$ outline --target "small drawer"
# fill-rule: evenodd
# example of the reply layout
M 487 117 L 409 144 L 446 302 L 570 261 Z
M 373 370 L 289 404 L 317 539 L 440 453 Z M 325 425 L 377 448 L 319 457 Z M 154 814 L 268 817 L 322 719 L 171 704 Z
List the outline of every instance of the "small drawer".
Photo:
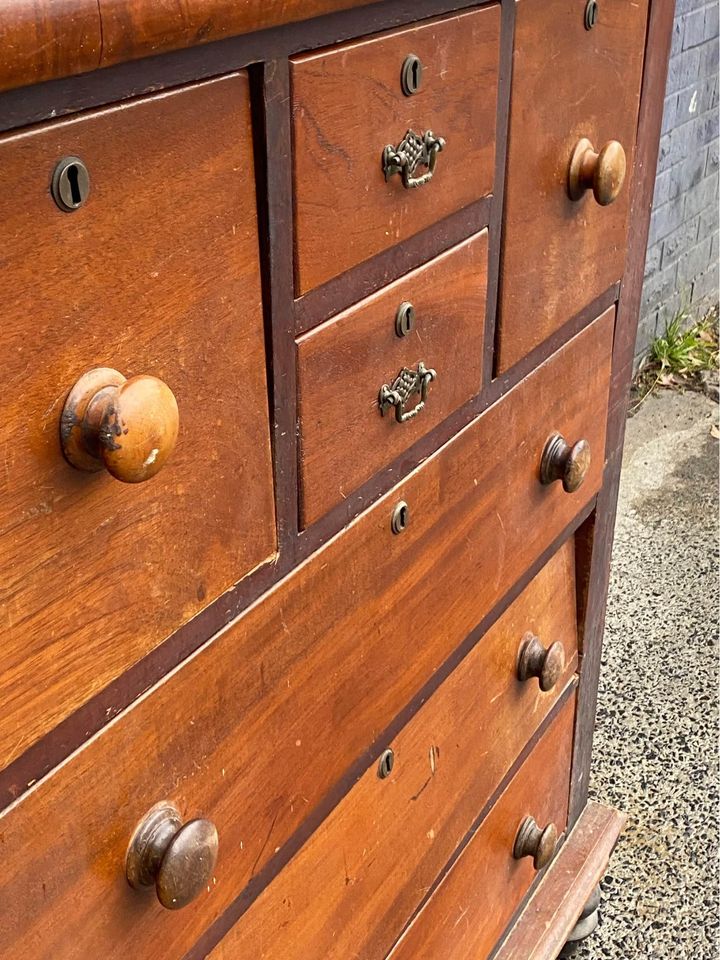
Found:
M 299 296 L 493 191 L 501 7 L 495 5 L 297 57 L 291 61 L 292 105 L 294 127 L 293 172 L 295 199 L 295 240 L 296 292 Z M 419 161 L 416 170 L 407 164 L 401 174 L 386 158 L 398 149 Z M 412 180 L 430 176 L 431 164 L 432 178 L 413 190 Z
M 601 0 L 595 25 L 586 29 L 586 5 L 575 0 L 524 0 L 517 2 L 500 287 L 497 371 L 504 372 L 620 279 L 624 271 L 630 191 L 640 93 L 648 1 Z M 584 176 L 579 175 L 582 155 L 587 157 Z
M 309 524 L 347 496 L 480 390 L 482 373 L 487 276 L 487 231 L 483 231 L 309 333 L 298 342 L 298 368 L 301 500 L 303 525 Z M 395 379 L 405 376 L 413 392 L 403 405 L 391 392 Z M 381 404 L 380 393 L 389 398 Z
M 248 79 L 240 74 L 0 138 L 4 188 L 0 201 L 4 236 L 0 285 L 3 386 L 0 402 L 0 443 L 5 454 L 0 479 L 0 552 L 2 556 L 3 668 L 0 683 L 0 758 L 7 763 L 276 551 Z M 94 420 L 83 413 L 91 396 L 103 413 Z M 73 468 L 63 454 L 63 444 L 80 468 Z M 168 451 L 168 461 L 150 478 Z
M 558 552 L 388 747 L 393 751 L 371 767 L 274 882 L 264 892 L 211 955 L 212 960 L 239 960 L 247 955 L 261 960 L 346 960 L 351 956 L 384 957 L 436 878 L 566 686 L 577 664 L 574 546 L 571 539 Z M 537 678 L 519 679 L 518 662 L 523 662 L 530 636 L 542 637 L 549 646 L 542 692 Z
M 564 833 L 567 823 L 575 701 L 574 695 L 563 707 L 483 822 L 445 878 L 390 954 L 388 960 L 465 960 L 487 960 L 543 864 L 550 861 L 553 851 L 553 837 Z M 518 843 L 520 828 L 525 826 L 524 837 Z
M 363 772 L 365 754 L 535 560 L 546 551 L 598 492 L 602 478 L 613 322 L 612 311 L 583 331 L 229 626 L 0 816 L 2 847 L 0 955 L 5 960 L 41 955 L 70 960 L 78 954 L 112 960 L 154 960 L 161 942 L 164 960 L 181 960 L 200 935 L 264 868 L 274 869 L 294 852 L 292 838 L 310 815 L 325 819 L 330 798 L 342 796 Z M 172 801 L 184 819 L 206 818 L 217 827 L 220 849 L 216 872 L 191 905 L 180 911 L 164 910 L 153 893 L 131 890 L 124 876 L 125 853 L 136 825 L 159 803 Z M 521 700 L 538 702 L 535 681 L 517 688 L 507 668 L 511 650 L 500 649 L 496 678 L 506 710 L 503 676 Z M 391 518 L 399 501 L 406 502 L 410 522 L 401 534 L 392 533 Z M 566 634 L 566 658 L 571 664 L 574 639 Z M 526 631 L 518 623 L 512 643 L 513 651 Z M 554 431 L 574 442 L 563 446 Z

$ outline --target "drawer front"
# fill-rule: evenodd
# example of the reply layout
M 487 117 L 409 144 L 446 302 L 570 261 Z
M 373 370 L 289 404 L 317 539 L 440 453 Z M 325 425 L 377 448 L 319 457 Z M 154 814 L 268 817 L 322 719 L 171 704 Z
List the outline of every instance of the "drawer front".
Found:
M 349 494 L 478 392 L 481 386 L 487 280 L 487 231 L 483 231 L 303 337 L 298 344 L 298 373 L 303 523 L 309 524 Z M 404 370 L 414 377 L 413 392 L 403 406 L 388 402 L 381 408 L 379 398 L 383 385 L 388 393 Z M 408 313 L 398 314 L 403 304 L 412 304 L 412 330 L 406 334 Z M 423 408 L 418 410 L 424 388 L 427 394 Z M 398 423 L 398 416 L 409 418 Z
M 263 868 L 283 861 L 283 845 L 310 814 L 325 818 L 342 783 L 352 784 L 364 768 L 361 758 L 470 632 L 597 492 L 602 476 L 613 316 L 609 312 L 568 344 L 255 605 L 0 817 L 4 862 L 0 898 L 6 906 L 0 926 L 0 953 L 4 960 L 25 960 L 42 937 L 45 950 L 56 960 L 92 953 L 110 960 L 151 960 L 162 942 L 165 960 L 181 959 L 197 937 Z M 186 817 L 205 816 L 218 827 L 220 851 L 215 880 L 194 903 L 179 912 L 164 911 L 153 895 L 130 890 L 122 873 L 126 847 L 135 826 L 155 803 L 170 799 Z M 571 438 L 586 437 L 593 453 L 583 486 L 568 494 L 557 481 L 545 487 L 539 478 L 541 452 L 553 427 Z M 390 516 L 399 498 L 408 502 L 410 521 L 402 535 L 391 533 Z
M 500 7 L 495 6 L 380 35 L 295 58 L 291 63 L 294 157 L 296 292 L 300 295 L 493 191 L 500 26 Z M 428 131 L 446 142 L 437 155 L 431 181 L 418 188 L 405 187 L 401 173 L 389 173 L 386 181 L 383 170 L 384 147 L 399 148 L 409 130 L 422 138 Z M 407 57 L 418 57 L 422 66 L 419 89 L 409 96 L 403 92 L 402 73 Z M 411 175 L 416 179 L 429 173 L 429 165 L 420 163 Z
M 572 539 L 561 548 L 454 672 L 390 744 L 394 760 L 391 773 L 381 780 L 376 762 L 211 955 L 214 960 L 238 960 L 247 956 L 269 960 L 346 960 L 349 956 L 384 957 L 436 878 L 570 679 L 577 661 L 574 547 Z M 564 652 L 564 670 L 560 666 L 559 648 L 554 687 L 542 693 L 537 679 L 519 681 L 517 672 L 518 652 L 528 632 L 560 645 Z
M 536 874 L 532 857 L 514 858 L 513 850 L 520 825 L 526 817 L 532 817 L 541 829 L 553 823 L 559 835 L 565 830 L 567 820 L 575 699 L 574 695 L 564 706 L 503 793 L 441 884 L 390 955 L 395 960 L 486 960 L 530 886 Z
M 630 189 L 630 173 L 633 162 L 648 1 L 602 0 L 595 27 L 585 30 L 584 5 L 573 0 L 518 0 L 511 102 L 499 316 L 499 371 L 506 370 L 621 278 L 624 269 Z M 589 140 L 598 154 L 609 141 L 619 141 L 626 157 L 626 179 L 615 201 L 600 206 L 591 187 L 575 201 L 567 193 L 571 155 L 581 139 Z M 609 151 L 598 170 L 619 172 L 620 158 Z
M 234 76 L 0 139 L 0 163 L 7 188 L 0 199 L 4 238 L 0 286 L 3 387 L 0 403 L 0 439 L 5 455 L 0 481 L 0 547 L 4 573 L 0 601 L 4 613 L 2 670 L 0 674 L 0 758 L 7 763 L 231 585 L 275 552 L 275 533 L 247 76 Z M 129 378 L 145 374 L 162 379 L 175 396 L 179 415 L 178 442 L 163 469 L 147 482 L 119 483 L 96 457 L 99 473 L 75 469 L 64 459 L 60 439 L 61 416 L 69 390 L 87 371 L 106 366 Z M 90 185 L 85 204 L 69 213 L 58 208 L 49 187 L 57 161 L 71 154 L 86 163 Z M 114 444 L 120 447 L 143 427 L 159 432 L 170 414 L 147 393 L 145 380 L 132 413 L 122 400 L 125 431 Z

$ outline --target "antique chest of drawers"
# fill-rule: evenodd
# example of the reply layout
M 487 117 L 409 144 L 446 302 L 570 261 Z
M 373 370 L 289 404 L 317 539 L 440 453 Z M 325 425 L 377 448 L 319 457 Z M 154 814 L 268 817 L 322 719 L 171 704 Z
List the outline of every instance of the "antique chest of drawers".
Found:
M 622 825 L 622 814 L 588 801 L 588 777 L 615 504 L 672 20 L 671 0 L 288 0 L 281 4 L 224 0 L 0 0 L 1 370 L 0 608 L 3 626 L 0 729 L 0 956 L 5 960 L 529 960 L 551 959 L 596 922 L 596 889 Z

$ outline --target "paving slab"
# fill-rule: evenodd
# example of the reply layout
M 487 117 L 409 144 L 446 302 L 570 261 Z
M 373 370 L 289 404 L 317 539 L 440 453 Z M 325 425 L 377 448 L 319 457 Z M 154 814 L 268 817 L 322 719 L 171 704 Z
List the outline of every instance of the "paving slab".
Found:
M 664 392 L 648 397 L 628 423 L 613 557 L 590 791 L 593 798 L 617 805 L 630 818 L 603 882 L 600 927 L 575 953 L 576 960 L 634 960 L 640 958 L 683 960 L 718 960 L 718 824 L 719 794 L 718 615 L 720 600 L 718 577 L 718 442 L 712 431 L 718 420 L 718 405 L 701 394 Z

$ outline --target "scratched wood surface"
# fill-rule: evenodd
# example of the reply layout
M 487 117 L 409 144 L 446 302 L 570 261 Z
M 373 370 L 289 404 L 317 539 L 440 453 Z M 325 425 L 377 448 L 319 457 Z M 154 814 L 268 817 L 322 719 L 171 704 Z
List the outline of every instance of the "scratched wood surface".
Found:
M 377 472 L 479 392 L 482 380 L 488 244 L 487 231 L 481 232 L 310 332 L 298 341 L 298 379 L 301 500 L 303 525 L 311 523 Z M 438 375 L 430 385 L 425 408 L 412 420 L 398 424 L 392 407 L 381 417 L 378 400 L 381 384 L 391 384 L 403 367 L 416 370 L 421 361 Z M 398 337 L 394 326 L 398 306 L 405 301 L 413 303 L 416 327 L 408 336 Z M 417 394 L 408 401 L 409 410 L 418 404 Z
M 13 188 L 0 197 L 4 239 L 0 281 L 3 390 L 0 396 L 0 557 L 4 574 L 0 586 L 3 638 L 0 660 L 0 766 L 7 763 L 275 551 L 275 533 L 247 76 L 240 75 L 0 139 L 0 165 Z M 177 448 L 160 473 L 143 484 L 123 484 L 103 473 L 83 473 L 69 466 L 60 450 L 59 421 L 66 395 L 80 375 L 95 366 L 110 366 L 127 376 L 151 373 L 167 382 L 179 404 L 180 432 Z M 80 155 L 91 173 L 87 204 L 70 214 L 59 211 L 48 188 L 56 162 L 65 155 Z M 229 124 L 238 134 L 227 138 Z
M 493 190 L 500 27 L 500 7 L 495 5 L 294 58 L 291 64 L 294 154 L 296 294 L 302 294 L 485 195 Z M 405 189 L 398 175 L 385 182 L 381 160 L 385 145 L 397 146 L 410 128 L 420 135 L 429 130 L 447 140 L 432 181 L 416 189 Z M 402 93 L 400 78 L 403 61 L 412 52 L 424 63 L 420 91 L 409 97 Z
M 584 25 L 584 5 L 573 0 L 517 0 L 517 7 L 501 269 L 497 370 L 505 371 L 602 292 L 622 278 L 626 248 L 630 187 L 639 101 L 648 1 L 602 0 L 597 25 L 588 32 Z M 610 206 L 600 207 L 589 192 L 579 202 L 570 201 L 566 189 L 568 164 L 575 143 L 586 136 L 598 149 L 609 140 L 620 140 L 627 154 L 628 177 L 619 198 Z
M 164 52 L 208 43 L 228 37 L 360 6 L 369 0 L 285 0 L 280 4 L 257 0 L 185 0 L 182 4 L 169 0 L 62 0 L 4 0 L 0 5 L 0 48 L 4 51 L 0 66 L 0 90 L 72 75 Z
M 222 913 L 257 873 L 282 855 L 283 845 L 334 789 L 484 616 L 597 492 L 602 476 L 602 453 L 594 457 L 585 484 L 574 494 L 539 484 L 539 461 L 548 433 L 554 428 L 573 438 L 586 437 L 593 451 L 603 451 L 613 311 L 608 311 L 462 432 L 153 691 L 122 715 L 0 818 L 4 864 L 0 887 L 0 953 L 4 960 L 18 960 L 44 951 L 56 960 L 83 959 L 91 952 L 108 959 L 154 960 L 157 942 L 164 943 L 164 960 L 181 959 L 207 925 Z M 216 878 L 207 895 L 178 914 L 168 914 L 153 898 L 130 891 L 122 873 L 126 846 L 136 824 L 156 802 L 171 799 L 187 817 L 208 816 L 219 828 L 220 850 Z M 392 535 L 389 515 L 400 497 L 410 505 L 410 522 L 403 535 Z M 38 823 L 63 823 L 63 830 L 38 834 Z
M 512 852 L 517 829 L 525 816 L 533 816 L 540 826 L 553 822 L 560 834 L 564 829 L 567 819 L 575 697 L 571 697 L 511 782 L 432 897 L 389 955 L 391 960 L 486 960 L 536 875 L 531 859 L 514 860 Z
M 267 889 L 211 955 L 212 960 L 236 960 L 249 956 L 271 960 L 346 960 L 350 956 L 384 957 L 450 857 L 512 765 L 557 700 L 576 667 L 575 568 L 573 540 L 562 547 L 398 736 L 388 743 L 396 758 L 390 777 L 380 780 L 375 762 L 281 874 Z M 566 653 L 565 673 L 551 692 L 541 693 L 537 680 L 520 683 L 515 673 L 520 640 L 529 629 L 548 642 L 561 641 Z

